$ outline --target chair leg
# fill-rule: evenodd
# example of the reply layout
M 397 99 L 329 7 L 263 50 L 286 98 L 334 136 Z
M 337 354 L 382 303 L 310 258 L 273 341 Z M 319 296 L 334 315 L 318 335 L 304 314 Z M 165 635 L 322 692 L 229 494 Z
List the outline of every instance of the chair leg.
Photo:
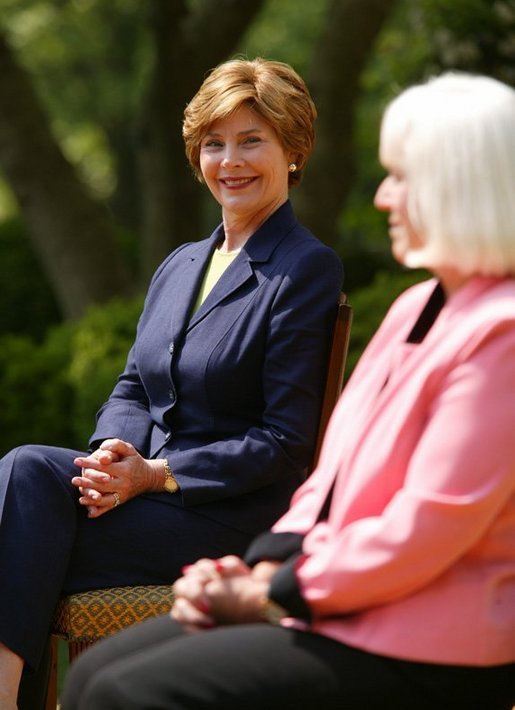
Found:
M 68 655 L 70 663 L 74 661 L 81 653 L 89 648 L 94 642 L 69 641 L 68 642 Z
M 58 660 L 59 638 L 52 635 L 50 642 L 50 671 L 48 687 L 45 705 L 45 710 L 56 710 L 57 704 L 58 672 Z M 86 642 L 68 641 L 68 655 L 70 663 L 83 651 L 93 644 Z
M 45 710 L 56 710 L 57 704 L 57 681 L 58 659 L 58 639 L 56 636 L 52 636 L 50 642 L 50 671 Z

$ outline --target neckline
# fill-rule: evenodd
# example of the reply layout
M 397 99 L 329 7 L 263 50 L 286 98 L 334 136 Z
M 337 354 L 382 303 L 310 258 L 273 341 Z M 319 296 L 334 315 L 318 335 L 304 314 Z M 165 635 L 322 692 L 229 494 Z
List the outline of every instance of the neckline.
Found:
M 438 282 L 435 287 L 412 328 L 406 340 L 407 343 L 420 344 L 424 339 L 431 328 L 434 324 L 446 301 L 446 297 L 445 292 L 440 282 Z

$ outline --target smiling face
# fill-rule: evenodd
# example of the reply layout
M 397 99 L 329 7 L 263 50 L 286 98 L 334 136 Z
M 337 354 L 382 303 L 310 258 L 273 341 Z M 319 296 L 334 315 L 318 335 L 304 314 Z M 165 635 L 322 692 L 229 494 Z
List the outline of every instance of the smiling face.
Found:
M 257 227 L 288 198 L 288 166 L 294 158 L 285 152 L 274 129 L 253 110 L 244 105 L 229 117 L 215 121 L 202 140 L 200 152 L 200 166 L 203 177 L 212 194 L 222 207 L 224 222 L 229 221 Z

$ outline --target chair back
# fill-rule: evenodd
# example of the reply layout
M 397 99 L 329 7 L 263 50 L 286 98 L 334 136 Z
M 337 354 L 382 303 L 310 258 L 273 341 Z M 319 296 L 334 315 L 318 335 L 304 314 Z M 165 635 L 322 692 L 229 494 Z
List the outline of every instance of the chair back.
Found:
M 328 422 L 337 401 L 342 391 L 352 322 L 352 308 L 347 302 L 346 294 L 342 292 L 339 299 L 330 352 L 323 400 L 314 457 L 314 468 L 317 463 Z

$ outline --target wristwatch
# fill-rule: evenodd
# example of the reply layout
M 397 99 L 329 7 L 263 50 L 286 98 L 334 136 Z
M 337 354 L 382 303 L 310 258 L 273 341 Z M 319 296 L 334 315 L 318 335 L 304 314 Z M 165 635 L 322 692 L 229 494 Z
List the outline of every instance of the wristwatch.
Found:
M 169 493 L 176 493 L 179 489 L 179 485 L 173 475 L 170 467 L 168 463 L 167 459 L 162 459 L 165 474 L 165 478 L 163 486 L 163 490 Z
M 279 625 L 283 618 L 290 616 L 290 613 L 280 605 L 268 597 L 262 597 L 260 605 L 260 615 L 263 620 L 274 625 Z

